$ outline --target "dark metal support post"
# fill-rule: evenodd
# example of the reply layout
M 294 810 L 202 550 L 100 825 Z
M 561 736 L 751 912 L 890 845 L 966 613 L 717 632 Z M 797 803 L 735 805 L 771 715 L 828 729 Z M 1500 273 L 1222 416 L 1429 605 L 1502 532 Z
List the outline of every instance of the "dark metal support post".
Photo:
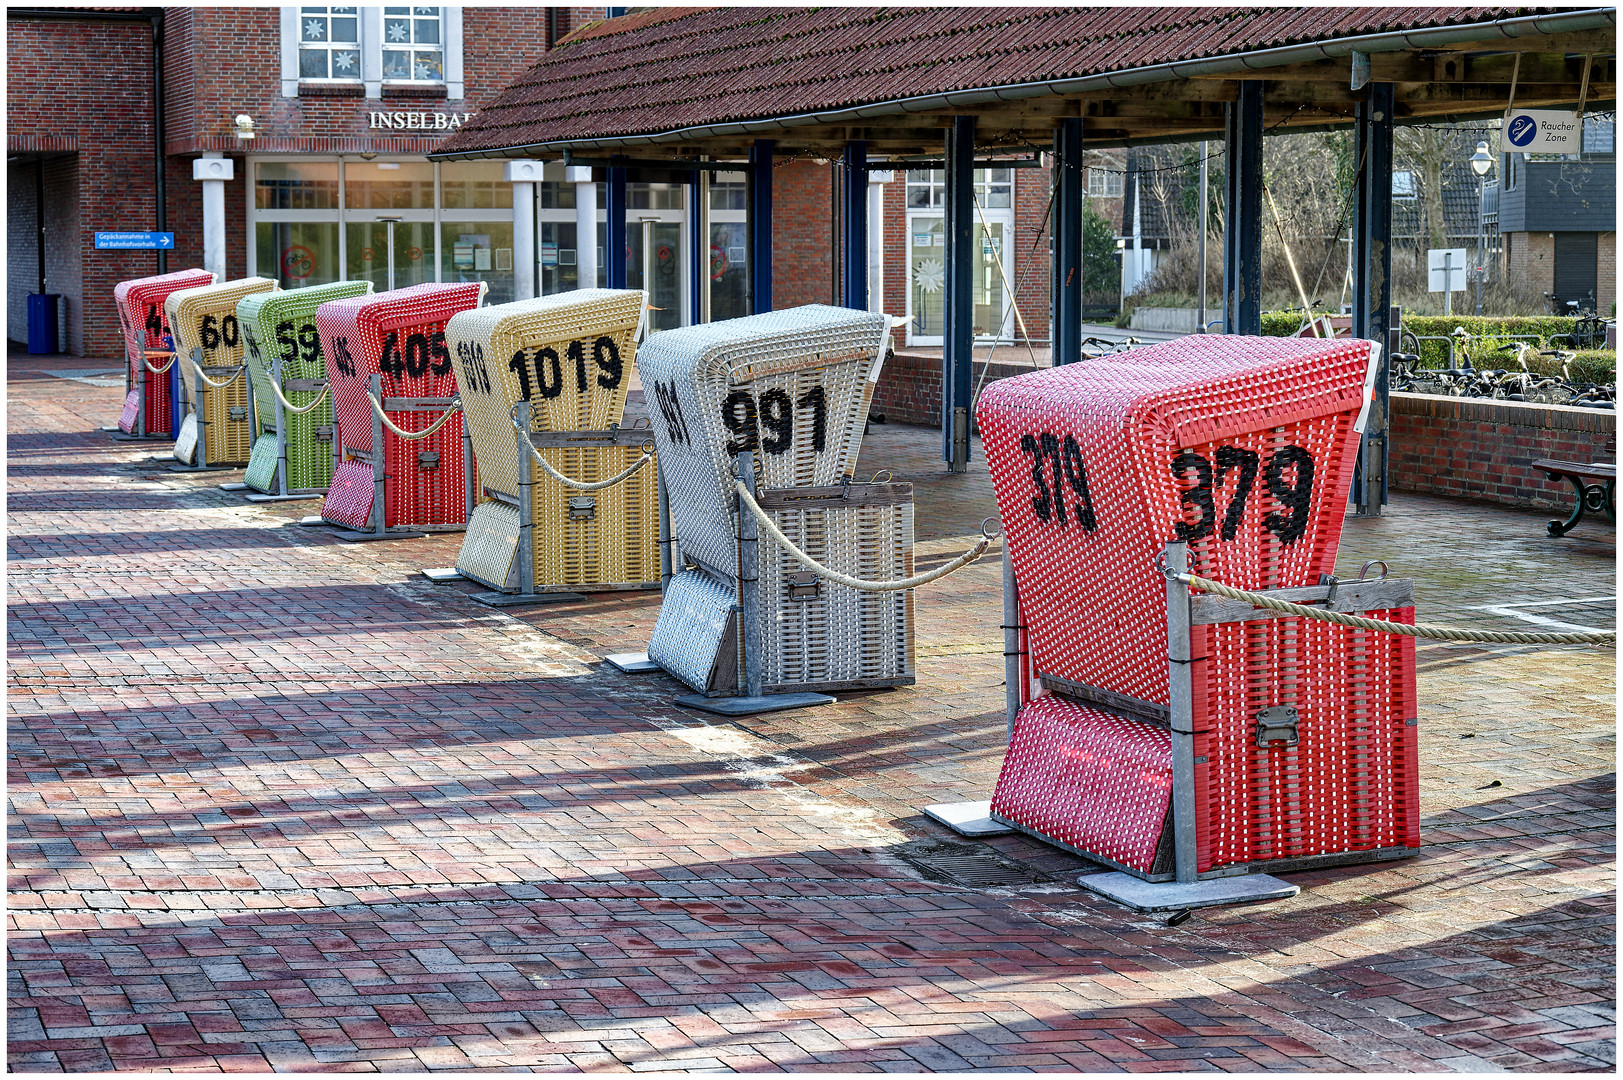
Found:
M 705 257 L 709 248 L 708 206 L 704 204 L 709 196 L 702 171 L 695 170 L 686 177 L 688 197 L 689 245 L 690 325 L 698 325 L 705 321 L 703 292 L 708 286 L 708 261 Z
M 1380 516 L 1387 494 L 1389 392 L 1388 369 L 1391 341 L 1391 176 L 1393 163 L 1394 87 L 1392 83 L 1370 83 L 1366 99 L 1355 106 L 1355 161 L 1363 162 L 1355 177 L 1354 208 L 1355 236 L 1353 310 L 1354 335 L 1380 344 L 1381 354 L 1355 476 L 1354 499 L 1358 516 Z
M 773 310 L 772 293 L 772 204 L 773 170 L 772 159 L 773 141 L 756 139 L 750 150 L 747 178 L 747 227 L 750 268 L 750 292 L 751 312 L 758 314 Z
M 843 211 L 842 305 L 850 309 L 868 310 L 868 187 L 866 141 L 855 140 L 847 143 L 842 165 Z
M 1079 117 L 1061 119 L 1055 134 L 1055 182 L 1056 186 L 1054 218 L 1054 303 L 1053 362 L 1056 366 L 1081 360 L 1081 336 L 1083 285 L 1082 245 L 1085 190 L 1082 171 L 1083 149 L 1083 120 Z
M 1226 136 L 1227 160 L 1224 253 L 1224 333 L 1261 335 L 1262 195 L 1263 81 L 1240 81 L 1237 102 L 1227 105 Z
M 607 196 L 607 287 L 613 289 L 625 289 L 627 285 L 626 215 L 627 211 L 627 170 L 621 167 L 611 167 L 608 171 Z
M 969 418 L 973 361 L 973 271 L 975 263 L 974 162 L 975 116 L 954 116 L 946 138 L 945 226 L 947 243 L 946 256 L 942 401 L 944 456 L 952 472 L 967 472 L 969 452 Z

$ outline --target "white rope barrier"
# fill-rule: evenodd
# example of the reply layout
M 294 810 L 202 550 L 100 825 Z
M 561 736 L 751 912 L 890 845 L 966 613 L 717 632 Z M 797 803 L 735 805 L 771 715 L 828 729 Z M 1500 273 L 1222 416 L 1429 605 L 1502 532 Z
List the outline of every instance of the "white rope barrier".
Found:
M 798 548 L 778 527 L 768 514 L 757 504 L 746 485 L 740 481 L 734 481 L 741 505 L 748 507 L 766 533 L 800 565 L 826 579 L 861 591 L 886 592 L 911 589 L 946 576 L 980 557 L 990 544 L 990 538 L 984 536 L 970 549 L 948 563 L 934 570 L 905 579 L 889 581 L 869 581 L 849 576 L 822 566 Z
M 549 477 L 565 486 L 576 490 L 587 491 L 601 490 L 620 483 L 638 471 L 653 458 L 653 452 L 645 449 L 640 457 L 631 465 L 615 476 L 601 481 L 593 482 L 578 481 L 568 477 L 553 467 L 535 448 L 523 430 L 515 420 L 514 425 L 515 432 L 521 445 L 528 449 L 533 459 Z
M 203 373 L 201 365 L 198 365 L 196 373 L 198 378 L 209 387 L 216 389 L 223 389 L 228 387 L 244 374 L 246 370 L 245 364 L 236 369 L 230 377 L 220 382 L 215 382 Z
M 1470 630 L 1419 624 L 1410 625 L 1328 611 L 1242 590 L 1190 574 L 1164 570 L 1168 576 L 1201 590 L 1282 613 L 1355 628 L 1444 641 L 1520 644 L 1615 644 L 1616 631 L 1580 633 L 1536 633 Z
M 283 394 L 275 379 L 268 379 L 267 381 L 271 387 L 275 396 L 286 411 L 295 415 L 301 415 L 312 411 L 324 401 L 331 388 L 331 382 L 325 383 L 317 399 L 305 406 L 293 406 Z
M 365 396 L 384 425 L 398 437 L 408 440 L 420 440 L 437 432 L 461 407 L 460 401 L 453 400 L 442 415 L 430 427 L 419 432 L 408 432 L 395 425 L 388 417 L 379 401 L 368 392 Z

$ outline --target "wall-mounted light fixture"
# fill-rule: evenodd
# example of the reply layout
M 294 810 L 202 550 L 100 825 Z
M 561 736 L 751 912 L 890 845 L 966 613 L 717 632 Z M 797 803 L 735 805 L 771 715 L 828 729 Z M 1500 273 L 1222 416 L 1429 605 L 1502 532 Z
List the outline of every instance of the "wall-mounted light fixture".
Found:
M 238 114 L 235 118 L 236 137 L 240 140 L 250 140 L 255 138 L 255 122 L 249 114 Z

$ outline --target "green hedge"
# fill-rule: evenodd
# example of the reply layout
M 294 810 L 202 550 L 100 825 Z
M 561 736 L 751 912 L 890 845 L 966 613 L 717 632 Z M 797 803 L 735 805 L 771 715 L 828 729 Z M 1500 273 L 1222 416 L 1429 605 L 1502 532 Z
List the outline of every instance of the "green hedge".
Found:
M 1304 320 L 1301 310 L 1265 311 L 1261 319 L 1262 328 L 1261 332 L 1263 336 L 1293 336 L 1302 327 Z M 1317 311 L 1314 315 L 1339 315 L 1339 312 Z M 1216 314 L 1221 315 L 1220 308 Z
M 1402 330 L 1422 338 L 1449 338 L 1462 327 L 1471 338 L 1453 350 L 1452 361 L 1459 364 L 1467 355 L 1475 367 L 1499 368 L 1513 362 L 1514 354 L 1500 351 L 1500 346 L 1533 337 L 1537 348 L 1548 348 L 1551 336 L 1571 334 L 1577 320 L 1567 316 L 1517 316 L 1495 317 L 1406 315 L 1402 321 Z M 1262 331 L 1265 336 L 1292 336 L 1301 327 L 1303 319 L 1301 311 L 1264 312 L 1262 319 Z M 1422 340 L 1417 344 L 1422 368 L 1448 367 L 1451 358 L 1449 342 L 1440 340 Z M 1615 362 L 1614 353 L 1601 351 L 1579 355 L 1596 358 L 1584 362 L 1590 367 L 1605 364 L 1615 373 Z M 1611 381 L 1598 379 L 1583 379 L 1579 381 Z
M 1575 353 L 1569 367 L 1572 379 L 1577 382 L 1609 384 L 1616 382 L 1617 350 L 1583 350 Z M 1560 368 L 1553 357 L 1541 357 L 1547 366 L 1548 373 L 1554 374 Z

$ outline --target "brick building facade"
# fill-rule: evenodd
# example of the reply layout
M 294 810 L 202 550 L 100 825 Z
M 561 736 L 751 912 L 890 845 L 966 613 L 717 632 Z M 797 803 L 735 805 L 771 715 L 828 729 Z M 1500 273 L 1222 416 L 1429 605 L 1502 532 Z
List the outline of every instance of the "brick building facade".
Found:
M 8 336 L 25 338 L 24 297 L 40 290 L 66 297 L 69 351 L 103 358 L 121 352 L 111 290 L 119 280 L 204 264 L 202 184 L 193 178 L 193 161 L 211 153 L 232 159 L 233 177 L 226 185 L 225 275 L 267 274 L 292 287 L 364 272 L 387 279 L 375 260 L 344 259 L 297 238 L 271 253 L 255 240 L 278 242 L 276 222 L 259 220 L 278 198 L 305 203 L 329 240 L 366 239 L 367 226 L 388 206 L 338 208 L 338 169 L 359 172 L 378 163 L 414 181 L 370 184 L 373 202 L 404 202 L 414 237 L 396 279 L 432 280 L 460 267 L 458 222 L 480 238 L 493 234 L 480 217 L 511 229 L 511 197 L 501 208 L 499 164 L 465 171 L 459 210 L 446 214 L 445 179 L 423 156 L 458 122 L 507 85 L 555 37 L 605 15 L 607 8 L 376 8 L 344 9 L 174 7 L 8 12 Z M 300 79 L 308 37 L 319 37 L 334 64 L 344 58 L 333 34 L 353 39 L 359 78 Z M 173 252 L 96 250 L 94 232 L 157 229 L 175 235 Z M 155 53 L 162 51 L 164 196 L 161 216 L 155 174 Z M 403 26 L 412 51 L 394 50 L 417 65 L 396 79 L 384 72 L 394 31 Z M 499 276 L 496 259 L 478 257 L 467 272 Z M 254 139 L 238 139 L 236 118 L 252 119 Z M 318 11 L 322 34 L 308 34 L 301 19 Z M 306 163 L 325 173 L 303 184 L 297 174 Z M 368 184 L 347 176 L 350 191 L 368 191 Z M 433 231 L 437 253 L 418 241 Z M 274 218 L 298 217 L 292 205 Z

